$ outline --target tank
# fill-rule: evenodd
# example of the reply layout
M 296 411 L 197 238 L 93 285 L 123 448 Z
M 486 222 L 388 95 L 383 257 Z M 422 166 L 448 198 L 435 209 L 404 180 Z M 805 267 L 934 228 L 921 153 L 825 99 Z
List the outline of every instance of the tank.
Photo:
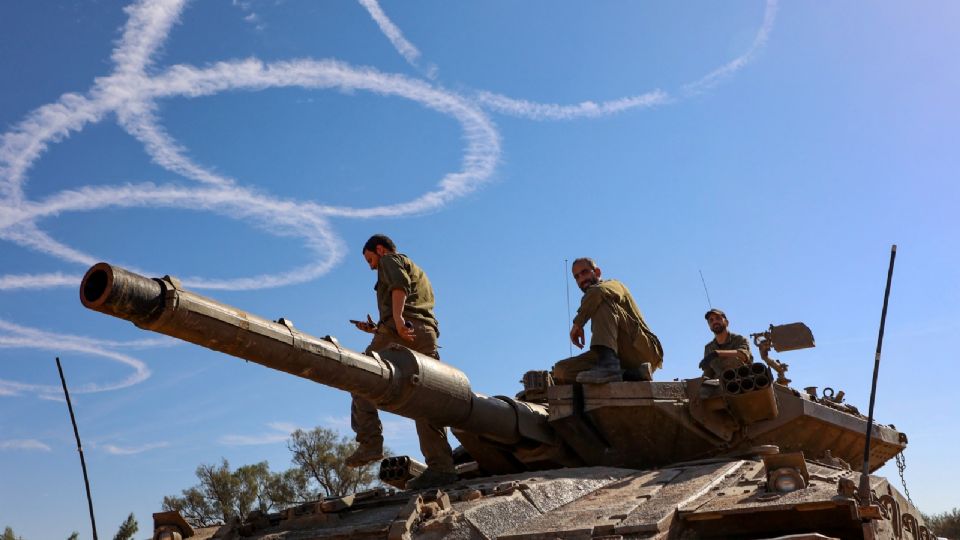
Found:
M 862 471 L 868 420 L 831 390 L 818 397 L 815 387 L 801 392 L 787 385 L 786 365 L 768 357 L 769 350 L 789 350 L 813 345 L 812 333 L 800 322 L 752 335 L 765 363 L 729 367 L 716 379 L 696 378 L 672 381 L 628 381 L 594 385 L 554 385 L 548 372 L 529 372 L 523 376 L 524 390 L 515 397 L 474 393 L 464 372 L 398 345 L 368 356 L 342 347 L 333 336 L 311 337 L 285 320 L 268 320 L 183 289 L 176 277 L 150 278 L 101 262 L 88 270 L 79 289 L 85 307 L 132 322 L 137 326 L 371 399 L 381 410 L 449 426 L 461 445 L 457 452 L 459 482 L 420 492 L 404 490 L 405 483 L 423 471 L 423 464 L 403 455 L 384 459 L 379 471 L 385 487 L 344 497 L 327 499 L 195 532 L 179 517 L 168 512 L 155 514 L 155 538 L 501 538 L 518 539 L 578 538 L 911 539 L 933 538 L 917 509 L 883 477 L 869 475 L 907 447 L 907 437 L 892 426 L 873 425 L 868 471 Z M 870 493 L 860 488 L 863 474 Z

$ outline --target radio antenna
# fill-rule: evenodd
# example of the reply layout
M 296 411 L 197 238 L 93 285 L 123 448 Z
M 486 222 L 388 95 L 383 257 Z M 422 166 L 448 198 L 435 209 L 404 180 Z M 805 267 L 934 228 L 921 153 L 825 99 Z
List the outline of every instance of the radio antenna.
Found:
M 700 274 L 701 279 L 708 302 L 708 306 L 711 310 L 712 308 L 712 304 L 704 277 L 702 271 L 698 269 L 698 271 Z
M 890 292 L 896 254 L 896 246 L 894 243 L 891 248 L 887 279 L 883 302 L 879 331 L 875 356 L 875 360 L 870 397 L 863 465 L 861 471 L 861 475 L 859 487 L 859 497 L 863 506 L 869 505 L 871 492 L 869 483 L 870 453 L 870 446 L 872 433 L 874 408 L 883 339 Z
M 59 357 L 56 357 L 56 362 L 71 420 L 77 444 L 77 449 L 79 454 L 86 492 L 93 537 L 94 540 L 98 539 L 95 521 L 94 512 L 90 488 L 85 461 L 78 429 L 67 386 Z
M 565 276 L 566 292 L 567 321 L 568 326 L 571 318 L 570 313 L 570 296 L 569 283 L 570 273 L 568 270 L 568 259 L 564 259 L 564 264 L 563 271 Z M 570 357 L 573 357 L 572 350 L 572 344 L 568 338 L 568 352 Z

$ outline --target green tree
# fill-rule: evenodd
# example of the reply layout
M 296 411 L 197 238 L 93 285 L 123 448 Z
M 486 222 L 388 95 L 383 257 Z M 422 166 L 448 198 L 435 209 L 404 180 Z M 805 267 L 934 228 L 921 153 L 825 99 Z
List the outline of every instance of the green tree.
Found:
M 0 540 L 18 540 L 12 528 L 7 525 L 4 530 L 2 537 L 0 537 Z
M 220 522 L 213 507 L 199 488 L 195 486 L 182 491 L 182 496 L 165 496 L 162 503 L 163 510 L 172 510 L 176 511 L 189 523 L 195 527 L 206 527 L 216 524 Z
M 955 508 L 949 511 L 946 511 L 940 514 L 929 515 L 924 515 L 924 520 L 931 531 L 937 536 L 952 539 L 960 539 L 960 509 Z
M 120 526 L 118 531 L 114 537 L 114 540 L 132 540 L 134 535 L 139 529 L 138 523 L 133 513 L 132 512 Z
M 328 429 L 319 427 L 309 431 L 296 430 L 288 441 L 294 467 L 278 474 L 271 472 L 266 461 L 232 470 L 226 458 L 217 465 L 199 465 L 195 472 L 200 483 L 182 491 L 180 496 L 165 496 L 162 503 L 163 509 L 177 511 L 193 527 L 204 527 L 224 523 L 235 517 L 245 519 L 252 510 L 268 512 L 315 500 L 321 496 L 340 496 L 367 488 L 376 481 L 373 464 L 355 470 L 346 466 L 345 459 L 356 449 L 356 443 Z
M 220 466 L 210 465 L 199 465 L 195 473 L 200 481 L 200 488 L 206 498 L 212 505 L 219 518 L 224 522 L 237 515 L 236 507 L 239 494 L 240 480 L 231 472 L 228 460 L 222 459 Z
M 70 535 L 67 540 L 78 540 L 79 536 L 79 532 L 75 531 L 73 531 Z
M 195 471 L 200 484 L 182 491 L 181 496 L 165 496 L 162 505 L 164 510 L 176 510 L 191 526 L 204 527 L 226 522 L 234 517 L 245 519 L 253 509 L 266 512 L 315 499 L 306 486 L 307 482 L 297 472 L 271 473 L 267 461 L 241 467 L 233 471 L 225 458 L 219 465 L 200 465 Z
M 238 490 L 235 509 L 237 514 L 242 518 L 246 517 L 251 510 L 258 510 L 262 512 L 268 512 L 273 505 L 273 501 L 270 500 L 268 487 L 271 477 L 268 464 L 265 460 L 257 464 L 243 466 L 237 469 L 234 473 L 238 483 Z
M 277 508 L 284 508 L 315 500 L 317 495 L 310 487 L 310 478 L 301 468 L 295 467 L 283 472 L 272 474 L 267 487 L 268 497 Z
M 374 466 L 379 464 L 372 464 L 357 468 L 348 467 L 345 462 L 347 457 L 356 449 L 357 443 L 345 437 L 341 437 L 334 431 L 320 426 L 309 431 L 295 430 L 288 441 L 288 447 L 293 454 L 293 463 L 318 485 L 325 496 L 341 496 L 367 488 L 375 482 Z

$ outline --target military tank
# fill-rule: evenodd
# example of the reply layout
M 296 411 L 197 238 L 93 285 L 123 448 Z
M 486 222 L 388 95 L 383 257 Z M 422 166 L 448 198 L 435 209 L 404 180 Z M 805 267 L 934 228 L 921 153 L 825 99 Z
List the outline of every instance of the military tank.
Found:
M 449 426 L 462 445 L 458 452 L 460 480 L 438 490 L 404 491 L 405 483 L 423 471 L 423 465 L 406 456 L 386 458 L 379 471 L 386 487 L 342 497 L 325 499 L 269 514 L 253 513 L 246 521 L 195 531 L 176 513 L 155 513 L 155 539 L 204 538 L 459 538 L 546 539 L 550 538 L 659 539 L 728 538 L 759 539 L 933 539 L 918 510 L 883 477 L 869 475 L 907 447 L 907 437 L 892 426 L 873 425 L 867 470 L 849 465 L 863 458 L 868 421 L 838 393 L 793 390 L 784 375 L 786 365 L 768 357 L 769 350 L 787 350 L 813 345 L 812 333 L 801 323 L 774 327 L 753 337 L 766 363 L 725 368 L 718 379 L 695 378 L 673 381 L 628 381 L 594 385 L 554 385 L 547 371 L 524 374 L 524 390 L 515 397 L 482 395 L 471 390 L 468 378 L 457 368 L 399 346 L 368 355 L 345 349 L 332 336 L 316 337 L 299 331 L 288 320 L 267 320 L 184 289 L 175 277 L 150 278 L 101 262 L 88 270 L 79 289 L 85 307 L 132 322 L 137 326 L 368 398 L 384 411 Z

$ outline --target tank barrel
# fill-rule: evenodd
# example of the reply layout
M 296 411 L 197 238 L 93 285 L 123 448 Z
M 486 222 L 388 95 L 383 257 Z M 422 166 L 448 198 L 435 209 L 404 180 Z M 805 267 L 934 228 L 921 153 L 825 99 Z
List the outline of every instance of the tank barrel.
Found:
M 343 349 L 331 340 L 319 339 L 299 332 L 292 327 L 255 316 L 205 297 L 183 290 L 176 279 L 168 276 L 160 279 L 151 279 L 106 263 L 99 263 L 88 270 L 81 284 L 81 301 L 87 308 L 132 322 L 140 328 L 157 332 L 324 384 L 374 399 L 387 392 L 391 375 L 389 366 L 380 359 Z
M 163 334 L 370 399 L 380 408 L 404 416 L 462 429 L 509 445 L 524 440 L 552 444 L 556 438 L 546 425 L 547 411 L 505 398 L 489 397 L 473 393 L 467 377 L 456 368 L 402 347 L 393 347 L 372 356 L 342 348 L 333 337 L 319 338 L 298 331 L 290 323 L 271 321 L 183 289 L 177 279 L 169 276 L 152 279 L 106 263 L 99 263 L 88 269 L 80 287 L 81 302 L 87 308 L 132 322 L 138 327 Z

